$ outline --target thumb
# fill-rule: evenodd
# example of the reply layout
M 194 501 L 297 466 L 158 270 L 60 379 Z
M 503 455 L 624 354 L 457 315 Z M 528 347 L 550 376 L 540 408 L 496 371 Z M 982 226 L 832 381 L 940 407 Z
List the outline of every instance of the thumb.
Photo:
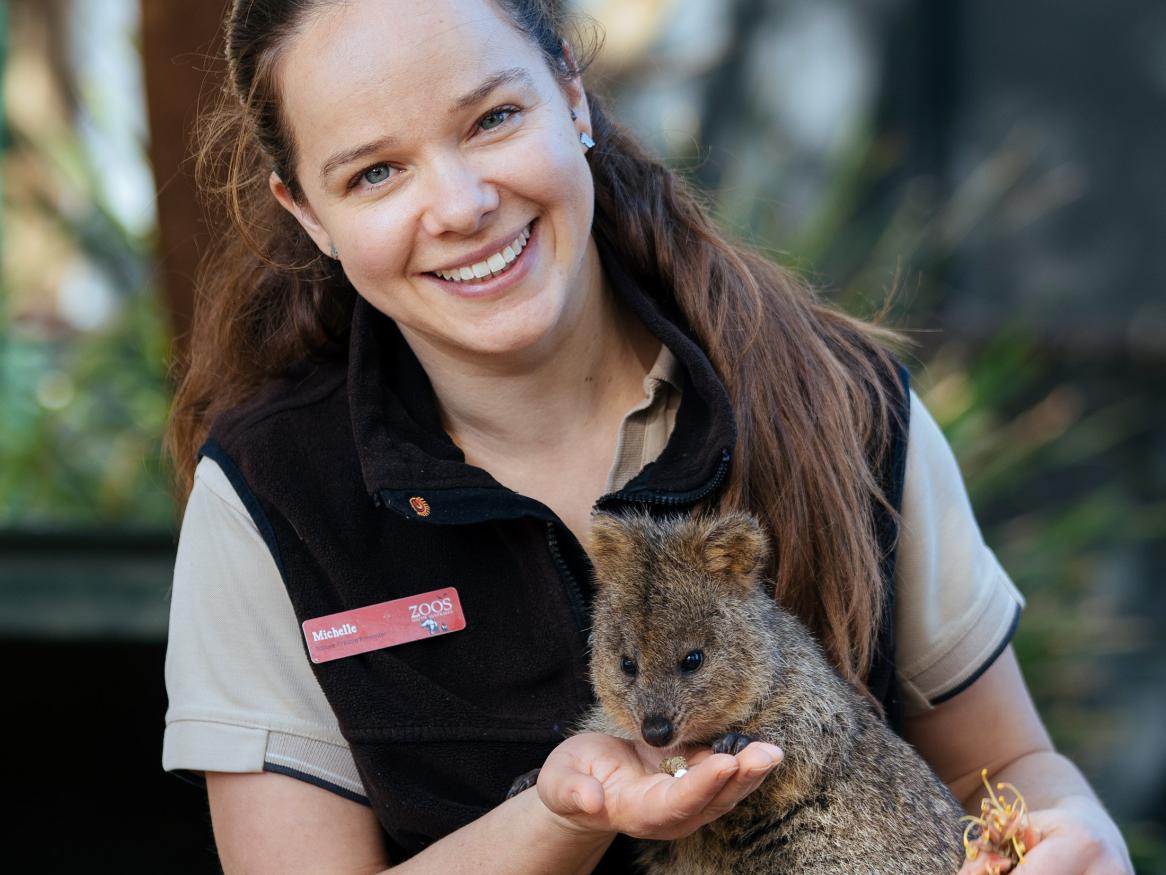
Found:
M 568 816 L 578 814 L 595 814 L 603 810 L 605 799 L 604 788 L 600 782 L 593 777 L 579 772 L 556 775 L 555 779 L 546 781 L 540 780 L 537 786 L 539 796 L 548 809 L 562 816 Z

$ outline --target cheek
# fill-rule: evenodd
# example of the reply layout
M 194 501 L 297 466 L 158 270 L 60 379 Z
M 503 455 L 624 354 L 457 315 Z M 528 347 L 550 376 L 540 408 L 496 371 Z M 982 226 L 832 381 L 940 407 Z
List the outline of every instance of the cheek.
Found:
M 571 213 L 578 225 L 589 233 L 594 205 L 594 184 L 590 168 L 581 152 L 577 151 L 577 144 L 572 144 L 556 162 L 552 172 L 557 183 L 560 187 L 562 201 L 570 206 Z
M 613 671 L 604 671 L 596 674 L 593 680 L 595 695 L 607 716 L 613 723 L 634 736 L 639 734 L 639 722 L 634 705 L 635 696 L 632 687 L 623 675 Z
M 570 216 L 573 223 L 589 232 L 594 203 L 594 186 L 590 168 L 579 144 L 568 135 L 558 134 L 538 138 L 538 142 L 526 148 L 507 155 L 505 171 L 499 168 L 499 176 L 509 180 L 509 186 L 525 198 L 548 208 L 558 210 Z
M 360 212 L 342 227 L 337 244 L 344 270 L 359 291 L 361 278 L 378 278 L 389 274 L 398 275 L 404 271 L 407 264 L 411 237 L 406 223 L 402 221 L 400 213 L 378 205 L 378 208 Z

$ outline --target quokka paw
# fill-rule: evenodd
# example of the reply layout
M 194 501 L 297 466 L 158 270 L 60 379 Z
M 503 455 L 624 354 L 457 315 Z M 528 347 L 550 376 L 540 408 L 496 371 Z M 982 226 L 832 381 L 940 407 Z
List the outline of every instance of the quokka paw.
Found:
M 714 753 L 726 753 L 735 755 L 745 749 L 749 743 L 755 740 L 750 737 L 733 733 L 728 733 L 715 740 L 712 747 Z
M 535 786 L 540 772 L 540 768 L 536 768 L 518 777 L 512 784 L 505 798 L 509 799 L 529 788 Z

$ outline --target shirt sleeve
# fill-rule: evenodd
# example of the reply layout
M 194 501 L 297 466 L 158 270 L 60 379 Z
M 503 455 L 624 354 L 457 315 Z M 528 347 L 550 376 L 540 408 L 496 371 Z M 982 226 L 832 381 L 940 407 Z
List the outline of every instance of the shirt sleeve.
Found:
M 226 475 L 212 459 L 201 459 L 180 532 L 170 605 L 169 630 L 164 672 L 169 703 L 165 718 L 162 767 L 195 784 L 205 786 L 204 771 L 245 772 L 273 771 L 291 775 L 368 805 L 366 793 L 336 719 L 310 667 L 301 638 L 301 630 L 272 555 Z
M 981 536 L 956 460 L 941 430 L 917 396 L 912 391 L 907 459 L 896 567 L 896 667 L 906 715 L 921 714 L 970 686 L 1003 652 L 1015 631 L 1024 599 Z

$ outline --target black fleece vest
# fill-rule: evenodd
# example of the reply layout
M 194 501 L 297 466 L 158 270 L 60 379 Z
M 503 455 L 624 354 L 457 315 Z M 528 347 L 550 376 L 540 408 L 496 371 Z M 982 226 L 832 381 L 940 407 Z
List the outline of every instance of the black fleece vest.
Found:
M 431 384 L 393 322 L 358 298 L 347 348 L 333 348 L 335 355 L 303 362 L 242 406 L 217 419 L 201 452 L 219 463 L 240 495 L 274 556 L 299 622 L 450 586 L 457 588 L 468 624 L 463 631 L 318 664 L 310 663 L 351 750 L 372 806 L 389 840 L 392 861 L 397 863 L 500 803 L 514 777 L 540 765 L 592 700 L 586 656 L 591 567 L 580 544 L 547 506 L 502 486 L 483 470 L 469 465 L 441 426 Z M 614 291 L 684 365 L 684 383 L 675 428 L 662 454 L 622 489 L 599 499 L 596 506 L 609 511 L 635 505 L 659 513 L 689 510 L 697 501 L 715 501 L 728 472 L 737 431 L 725 388 L 665 294 L 648 294 L 605 254 L 605 267 Z M 896 728 L 899 711 L 894 685 L 892 602 L 890 598 L 870 682 Z M 896 508 L 899 504 L 906 444 L 906 402 L 891 463 L 882 474 Z M 895 527 L 884 514 L 877 515 L 885 581 L 893 598 Z M 597 872 L 629 870 L 627 842 L 617 841 Z

